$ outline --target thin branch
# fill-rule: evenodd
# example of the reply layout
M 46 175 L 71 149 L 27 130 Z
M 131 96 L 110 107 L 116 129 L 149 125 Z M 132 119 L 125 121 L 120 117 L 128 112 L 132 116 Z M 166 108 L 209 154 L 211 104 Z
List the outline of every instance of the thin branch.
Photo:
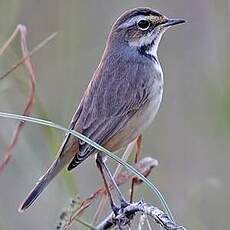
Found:
M 171 220 L 169 216 L 162 211 L 156 207 L 150 205 L 141 201 L 139 202 L 133 203 L 123 209 L 120 209 L 117 216 L 114 216 L 114 213 L 112 213 L 101 222 L 96 228 L 96 230 L 106 230 L 111 228 L 112 227 L 117 226 L 122 230 L 125 226 L 129 225 L 134 216 L 139 212 L 143 213 L 152 218 L 152 219 L 155 223 L 160 225 L 163 229 L 168 230 L 186 230 L 185 228 L 179 225 L 178 225 Z
M 149 229 L 149 230 L 153 230 L 152 229 L 150 222 L 148 218 L 148 215 L 146 218 L 146 222 Z
M 29 80 L 30 84 L 30 90 L 26 104 L 25 109 L 24 107 L 23 115 L 30 115 L 32 110 L 35 99 L 35 76 L 32 64 L 30 59 L 25 59 L 24 65 L 28 73 Z M 12 156 L 12 151 L 14 148 L 17 142 L 20 132 L 23 127 L 25 123 L 24 121 L 20 121 L 15 130 L 14 131 L 13 135 L 9 144 L 3 155 L 4 155 L 3 161 L 1 162 L 0 163 L 0 174 L 1 174 L 8 163 Z M 28 54 L 28 50 L 26 38 L 27 34 L 27 30 L 25 26 L 21 25 L 18 25 L 17 27 L 10 38 L 5 44 L 2 49 L 1 48 L 0 54 L 2 54 L 17 35 L 19 32 L 21 39 L 21 47 L 23 58 L 24 58 L 29 55 Z
M 22 58 L 15 64 L 5 73 L 1 76 L 0 75 L 0 80 L 4 79 L 6 77 L 19 66 L 23 63 L 28 73 L 29 80 L 30 84 L 30 90 L 26 104 L 23 113 L 24 116 L 28 116 L 31 114 L 32 110 L 35 100 L 35 84 L 36 80 L 35 75 L 30 57 L 32 56 L 32 54 L 42 47 L 56 35 L 56 33 L 53 34 L 47 38 L 38 45 L 30 52 L 29 52 L 26 39 L 27 35 L 27 30 L 25 26 L 23 25 L 18 25 L 17 27 L 10 37 L 0 50 L 0 57 L 6 49 L 10 44 L 15 39 L 18 34 L 20 34 L 21 48 L 22 54 Z M 17 142 L 21 130 L 25 124 L 25 121 L 21 120 L 15 129 L 10 142 L 5 151 L 3 155 L 3 159 L 0 163 L 0 174 L 1 174 L 8 163 L 12 156 L 12 151 L 14 148 Z
M 136 151 L 135 156 L 134 163 L 137 163 L 139 161 L 141 154 L 141 149 L 142 139 L 142 135 L 139 135 L 136 141 Z M 137 179 L 133 178 L 132 181 L 130 191 L 130 203 L 134 202 L 133 201 L 134 194 L 135 180 Z
M 26 61 L 25 60 L 29 58 L 36 52 L 45 45 L 57 35 L 57 32 L 55 32 L 49 36 L 36 46 L 25 56 L 20 59 L 19 60 L 16 64 L 12 65 L 10 69 L 6 72 L 0 76 L 0 80 L 4 79 L 6 77 L 12 72 L 16 69 L 22 64 Z
M 63 225 L 63 229 L 68 229 L 74 221 L 75 220 L 77 220 L 80 215 L 82 215 L 85 210 L 99 197 L 106 194 L 106 191 L 104 187 L 102 187 L 99 189 L 88 198 L 81 202 L 81 203 L 77 208 L 69 208 L 67 209 L 71 211 L 68 215 L 69 217 L 69 221 L 66 221 L 64 227 Z M 135 164 L 134 167 L 141 173 L 145 176 L 148 176 L 152 169 L 156 167 L 158 165 L 158 161 L 150 157 L 145 157 Z M 120 186 L 126 183 L 131 179 L 133 178 L 132 174 L 128 171 L 121 171 L 115 178 L 115 180 L 118 186 Z M 139 184 L 143 181 L 138 180 L 135 176 L 138 185 Z M 112 185 L 110 185 L 112 190 L 113 189 Z M 69 205 L 72 207 L 72 203 Z

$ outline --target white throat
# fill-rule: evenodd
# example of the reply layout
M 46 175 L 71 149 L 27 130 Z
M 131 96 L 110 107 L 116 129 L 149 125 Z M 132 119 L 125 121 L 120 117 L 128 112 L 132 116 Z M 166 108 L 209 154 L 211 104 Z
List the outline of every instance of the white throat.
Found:
M 146 53 L 152 56 L 153 56 L 157 57 L 157 53 L 160 41 L 161 41 L 162 36 L 164 32 L 165 31 L 161 31 L 157 34 L 156 35 L 153 41 L 152 40 L 152 45 L 147 51 L 146 49 Z
M 145 36 L 136 41 L 130 41 L 129 44 L 130 46 L 139 47 L 146 47 L 146 54 L 156 57 L 157 57 L 157 53 L 159 45 L 160 42 L 163 34 L 164 34 L 165 30 L 160 30 L 162 31 L 153 31 Z

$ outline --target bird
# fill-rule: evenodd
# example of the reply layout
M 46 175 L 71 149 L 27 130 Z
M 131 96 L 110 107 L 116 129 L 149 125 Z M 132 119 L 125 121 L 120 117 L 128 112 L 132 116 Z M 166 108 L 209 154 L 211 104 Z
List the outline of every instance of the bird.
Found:
M 69 126 L 69 130 L 74 130 L 81 133 L 110 151 L 115 152 L 126 147 L 130 143 L 136 139 L 148 127 L 155 117 L 159 109 L 162 100 L 164 83 L 162 70 L 157 53 L 159 44 L 164 33 L 169 28 L 178 24 L 184 23 L 185 19 L 172 19 L 165 16 L 152 8 L 144 7 L 138 7 L 124 12 L 115 22 L 112 27 L 107 39 L 105 48 L 101 60 L 92 77 L 85 91 Z M 66 167 L 69 171 L 73 169 L 92 155 L 96 155 L 96 163 L 99 169 L 106 187 L 113 211 L 115 212 L 117 208 L 113 201 L 105 175 L 110 179 L 118 193 L 122 206 L 127 205 L 127 202 L 119 190 L 106 164 L 106 156 L 87 143 L 67 133 L 64 138 L 57 155 L 56 159 L 44 175 L 40 179 L 19 208 L 20 213 L 26 210 L 38 197 L 41 193 L 59 172 Z

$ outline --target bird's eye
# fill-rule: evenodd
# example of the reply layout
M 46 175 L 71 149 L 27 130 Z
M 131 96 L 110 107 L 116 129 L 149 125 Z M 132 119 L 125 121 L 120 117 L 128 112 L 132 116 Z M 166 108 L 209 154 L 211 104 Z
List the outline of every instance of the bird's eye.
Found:
M 137 27 L 142 30 L 147 30 L 150 26 L 151 24 L 149 20 L 141 20 L 137 22 Z

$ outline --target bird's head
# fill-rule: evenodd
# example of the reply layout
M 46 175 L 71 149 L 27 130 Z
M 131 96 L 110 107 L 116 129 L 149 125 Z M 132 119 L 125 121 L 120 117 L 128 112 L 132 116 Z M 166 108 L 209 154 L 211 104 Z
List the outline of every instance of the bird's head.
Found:
M 117 21 L 114 24 L 110 35 L 111 39 L 119 40 L 121 42 L 125 42 L 128 46 L 136 49 L 143 54 L 152 56 L 156 56 L 157 51 L 159 43 L 164 32 L 170 27 L 185 22 L 185 20 L 181 19 L 170 19 L 156 11 L 150 8 L 134 8 L 136 9 L 129 10 L 119 17 Z

